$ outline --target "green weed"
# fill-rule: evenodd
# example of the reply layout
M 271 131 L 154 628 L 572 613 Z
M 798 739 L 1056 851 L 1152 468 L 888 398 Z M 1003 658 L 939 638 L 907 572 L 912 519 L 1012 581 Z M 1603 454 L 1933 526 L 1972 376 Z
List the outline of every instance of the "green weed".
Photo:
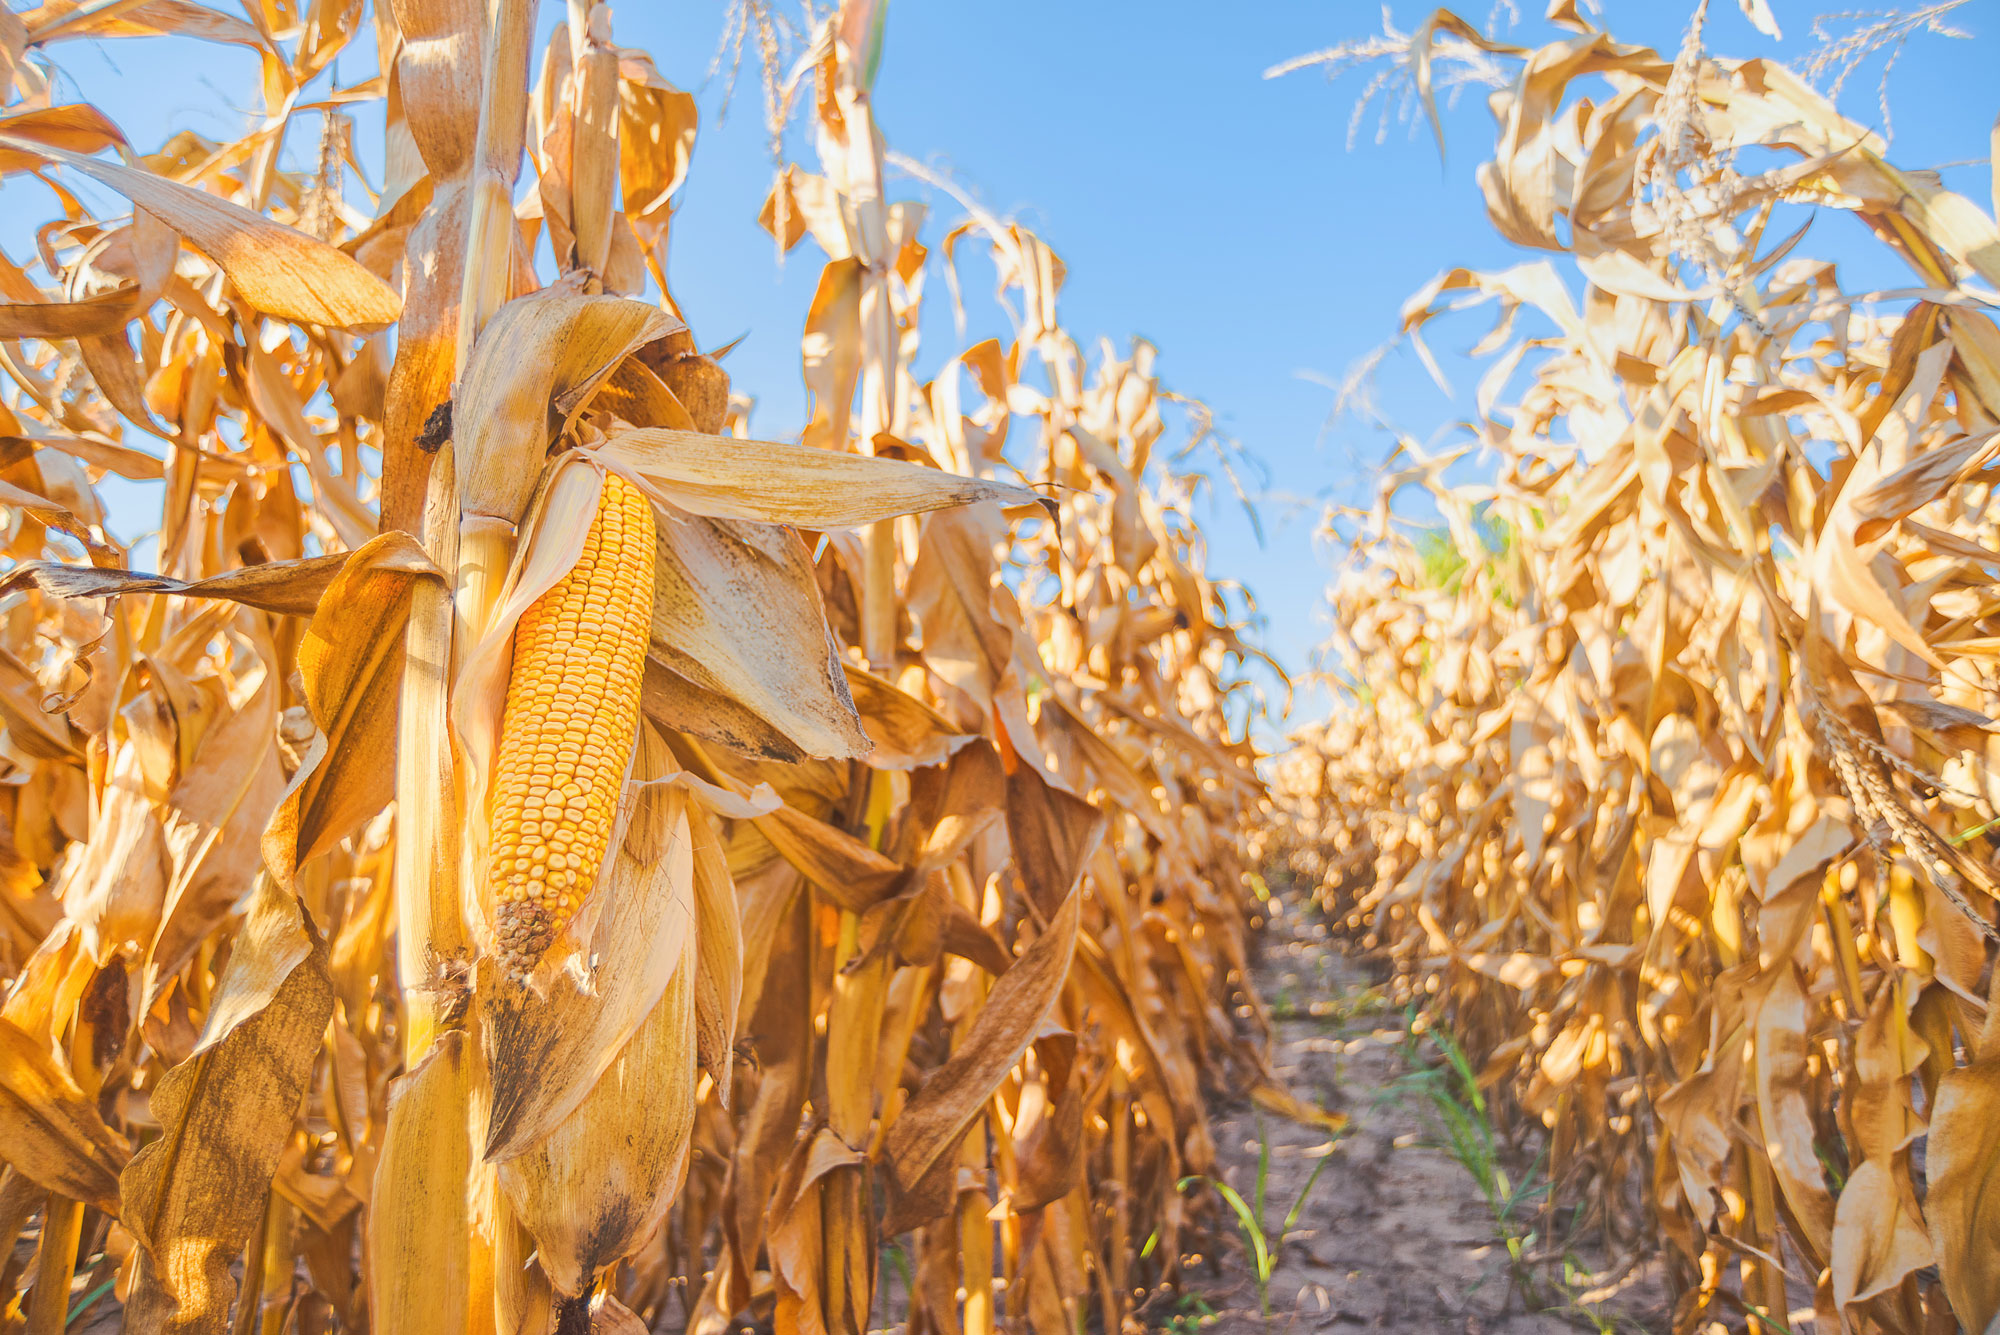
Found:
M 1165 1329 L 1173 1335 L 1190 1335 L 1215 1321 L 1217 1315 L 1215 1310 L 1199 1293 L 1183 1292 L 1175 1300 L 1175 1314 L 1168 1319 Z
M 1285 1238 L 1297 1224 L 1312 1191 L 1332 1157 L 1331 1151 L 1319 1159 L 1275 1232 L 1265 1224 L 1271 1153 L 1270 1141 L 1261 1117 L 1259 1121 L 1259 1156 L 1254 1192 L 1254 1206 L 1225 1181 L 1197 1176 L 1183 1177 L 1177 1185 L 1184 1192 L 1192 1183 L 1205 1182 L 1228 1205 L 1251 1253 L 1261 1315 L 1270 1316 L 1269 1287 Z
M 1280 984 L 1269 1008 L 1272 1018 L 1278 1020 L 1315 1019 L 1337 1025 L 1387 1011 L 1391 1001 L 1380 987 L 1358 989 L 1337 997 L 1320 999 L 1299 1006 L 1290 985 Z
M 1517 1181 L 1508 1171 L 1477 1072 L 1459 1042 L 1447 1031 L 1433 1026 L 1419 1035 L 1414 1006 L 1406 1011 L 1405 1055 L 1415 1069 L 1396 1083 L 1402 1091 L 1415 1091 L 1423 1102 L 1433 1132 L 1426 1144 L 1449 1155 L 1473 1178 L 1487 1206 L 1496 1236 L 1506 1251 L 1511 1279 L 1525 1302 L 1534 1309 L 1581 1318 L 1602 1335 L 1610 1335 L 1616 1328 L 1611 1318 L 1576 1301 L 1582 1268 L 1566 1255 L 1561 1280 L 1548 1280 L 1530 1254 L 1539 1236 L 1526 1220 L 1531 1206 L 1548 1192 L 1548 1184 L 1540 1179 L 1545 1153 L 1539 1154 Z M 1423 1040 L 1443 1059 L 1440 1063 L 1427 1063 Z

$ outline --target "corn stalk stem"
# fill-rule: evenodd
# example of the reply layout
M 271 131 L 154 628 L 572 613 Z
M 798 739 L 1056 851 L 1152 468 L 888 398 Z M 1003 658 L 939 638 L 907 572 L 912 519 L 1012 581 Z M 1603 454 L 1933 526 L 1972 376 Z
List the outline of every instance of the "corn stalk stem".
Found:
M 255 1254 L 246 1254 L 246 1272 L 253 1263 L 259 1272 L 257 1279 L 258 1301 L 248 1328 L 262 1335 L 281 1335 L 291 1315 L 289 1302 L 283 1300 L 274 1306 L 265 1301 L 274 1295 L 289 1299 L 293 1277 L 293 1261 L 291 1235 L 296 1208 L 279 1192 L 273 1189 L 270 1193 L 262 1229 L 261 1245 Z
M 533 0 L 488 0 L 480 112 L 474 151 L 474 185 L 459 311 L 457 374 L 461 377 L 479 332 L 509 296 L 515 225 L 510 197 L 524 143 L 528 90 L 529 45 L 536 6 Z
M 413 1068 L 430 1049 L 449 1007 L 446 970 L 465 955 L 467 943 L 458 892 L 458 793 L 448 734 L 448 687 L 451 668 L 454 614 L 452 589 L 441 583 L 420 580 L 413 584 L 405 641 L 396 779 L 398 829 L 394 856 L 399 974 L 405 1001 L 404 1059 Z M 452 446 L 448 443 L 439 452 L 430 471 L 424 545 L 430 560 L 454 582 L 458 563 L 457 490 Z
M 488 0 L 485 57 L 474 159 L 474 177 L 460 299 L 455 378 L 461 381 L 480 333 L 511 294 L 516 227 L 511 198 L 524 143 L 529 83 L 529 41 L 536 7 L 534 1 Z M 460 560 L 454 571 L 455 652 L 463 655 L 488 618 L 515 551 L 513 526 L 455 514 L 452 521 L 460 525 Z
M 82 1203 L 51 1193 L 44 1218 L 36 1282 L 30 1299 L 26 1335 L 57 1335 L 64 1330 L 67 1320 L 69 1295 L 82 1225 L 83 1209 Z
M 469 560 L 461 563 L 461 514 L 454 451 L 448 443 L 432 463 L 423 534 L 427 553 L 449 581 L 445 588 L 421 583 L 413 593 L 406 642 L 397 778 L 399 825 L 396 861 L 400 969 L 406 1000 L 405 1058 L 413 1064 L 431 1047 L 451 989 L 439 975 L 467 953 L 458 879 L 459 791 L 449 733 L 449 684 L 461 643 L 458 624 L 479 625 L 511 557 L 511 536 L 475 531 Z M 518 169 L 526 111 L 528 50 L 535 5 L 489 0 L 474 165 L 475 179 L 460 300 L 454 376 L 462 379 L 475 339 L 510 291 L 514 244 L 510 186 Z
M 273 1202 L 277 1194 L 267 1190 L 265 1206 L 243 1251 L 244 1261 L 242 1281 L 237 1293 L 236 1310 L 230 1329 L 232 1335 L 248 1335 L 257 1328 L 257 1316 L 262 1304 L 262 1287 L 265 1268 L 261 1263 L 270 1229 Z
M 870 97 L 853 82 L 856 52 L 840 66 L 846 143 L 837 175 L 851 206 L 850 239 L 862 264 L 859 304 L 862 361 L 857 424 L 860 438 L 871 452 L 880 452 L 883 437 L 894 430 L 894 385 L 897 373 L 897 349 L 890 298 L 887 212 L 883 192 L 883 147 L 873 121 Z M 863 532 L 865 566 L 862 611 L 862 649 L 873 670 L 893 672 L 897 637 L 896 566 L 896 520 L 886 519 L 871 525 Z
M 856 85 L 850 57 L 838 67 L 847 138 L 834 177 L 852 207 L 850 232 L 861 273 L 862 369 L 857 429 L 868 451 L 878 452 L 892 423 L 888 388 L 895 369 L 886 274 L 886 220 L 881 193 L 881 146 L 873 128 L 866 93 Z M 851 1147 L 865 1147 L 875 1112 L 874 1076 L 889 981 L 888 962 L 882 958 L 849 973 L 845 968 L 858 942 L 858 916 L 845 910 L 840 914 L 839 962 L 827 1021 L 827 1113 L 832 1130 Z M 855 1225 L 873 1218 L 865 1167 L 830 1175 L 822 1185 L 822 1308 L 829 1331 L 845 1335 L 866 1327 L 874 1296 L 875 1239 L 855 1234 Z M 897 643 L 896 530 L 894 519 L 874 523 L 863 531 L 862 651 L 875 671 L 893 673 Z M 887 775 L 862 770 L 870 844 L 879 847 L 892 792 Z

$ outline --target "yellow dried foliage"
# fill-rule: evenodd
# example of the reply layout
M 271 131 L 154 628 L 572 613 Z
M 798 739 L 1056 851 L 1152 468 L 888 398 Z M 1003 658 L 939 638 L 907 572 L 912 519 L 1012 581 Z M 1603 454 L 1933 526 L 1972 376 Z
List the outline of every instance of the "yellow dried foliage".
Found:
M 1086 357 L 1058 318 L 1062 264 L 1038 237 L 979 213 L 940 239 L 916 203 L 890 201 L 863 75 L 884 10 L 861 1 L 817 22 L 789 82 L 812 82 L 818 166 L 785 165 L 768 216 L 787 249 L 811 237 L 827 264 L 801 343 L 813 414 L 795 442 L 749 440 L 746 403 L 658 285 L 697 126 L 693 101 L 613 38 L 608 5 L 576 2 L 538 56 L 525 9 L 422 0 L 253 9 L 255 24 L 187 3 L 50 4 L 0 18 L 0 173 L 35 172 L 56 191 L 42 267 L 0 264 L 0 781 L 0 1223 L 40 1253 L 0 1274 L 6 1329 L 113 1320 L 136 1332 L 730 1330 L 861 1334 L 894 1307 L 931 1332 L 1125 1330 L 1180 1264 L 1181 1176 L 1211 1169 L 1203 1086 L 1276 1091 L 1246 970 L 1246 871 L 1261 806 L 1239 599 L 1206 578 L 1148 347 Z M 171 33 L 244 44 L 262 55 L 261 124 L 234 144 L 179 135 L 148 157 L 92 107 L 57 102 L 57 41 Z M 922 381 L 913 364 L 926 271 L 969 247 L 989 247 L 1021 332 L 965 348 Z M 526 790 L 561 789 L 568 751 L 522 773 L 512 734 L 578 725 L 617 686 L 576 742 L 606 790 L 605 818 L 558 849 L 547 804 L 515 821 Z M 509 924 L 531 818 L 577 894 L 548 940 Z M 161 483 L 156 570 L 137 571 L 106 529 L 108 477 Z M 355 197 L 345 105 L 387 97 L 384 191 Z M 308 105 L 299 92 L 342 51 L 374 44 L 386 77 Z M 130 216 L 94 217 L 63 184 L 78 173 L 131 200 Z M 318 172 L 287 174 L 282 148 L 320 126 Z M 626 515 L 617 543 L 590 536 L 601 508 Z M 542 691 L 560 658 L 583 689 Z M 893 1237 L 907 1270 L 877 1273 Z
M 1495 230 L 1550 255 L 1497 273 L 1452 269 L 1406 306 L 1407 336 L 1470 304 L 1498 309 L 1469 445 L 1491 451 L 1490 470 L 1405 447 L 1389 465 L 1374 511 L 1337 517 L 1352 553 L 1332 591 L 1331 711 L 1284 763 L 1282 788 L 1301 814 L 1294 857 L 1349 932 L 1390 961 L 1398 991 L 1464 1040 L 1501 1117 L 1545 1144 L 1552 1187 L 1544 1236 L 1587 1229 L 1632 1254 L 1659 1252 L 1676 1295 L 1674 1330 L 1986 1331 L 2000 1310 L 1994 927 L 2000 704 L 1993 573 L 2000 564 L 1991 464 L 2000 436 L 2000 334 L 1992 312 L 2000 234 L 1983 208 L 1887 161 L 1881 141 L 1774 62 L 1709 57 L 1696 27 L 1676 59 L 1615 41 L 1570 10 L 1571 35 L 1533 52 L 1487 45 L 1520 73 L 1494 103 L 1500 138 L 1480 178 Z M 1914 274 L 1898 292 L 1856 292 L 1810 250 L 1806 209 L 1852 211 Z M 1470 24 L 1443 14 L 1423 31 L 1484 43 Z M 1435 503 L 1437 521 L 1411 517 L 1406 487 Z

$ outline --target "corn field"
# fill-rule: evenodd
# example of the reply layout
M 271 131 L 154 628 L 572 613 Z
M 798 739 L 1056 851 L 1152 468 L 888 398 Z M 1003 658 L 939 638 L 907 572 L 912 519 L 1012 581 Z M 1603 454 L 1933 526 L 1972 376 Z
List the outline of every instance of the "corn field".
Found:
M 570 0 L 544 45 L 530 6 L 451 0 L 255 0 L 244 18 L 182 0 L 0 10 L 0 172 L 39 177 L 59 204 L 28 260 L 0 262 L 0 505 L 7 562 L 0 586 L 0 1236 L 19 1239 L 0 1270 L 0 1327 L 31 1332 L 727 1332 L 857 1335 L 895 1319 L 926 1335 L 1140 1329 L 1146 1301 L 1174 1278 L 1195 1203 L 1177 1185 L 1213 1163 L 1203 1091 L 1226 1085 L 1284 1116 L 1322 1118 L 1272 1079 L 1247 961 L 1251 873 L 1268 813 L 1252 744 L 1247 603 L 1210 577 L 1179 462 L 1206 419 L 1162 390 L 1147 345 L 1085 351 L 1061 323 L 1062 261 L 1037 235 L 971 205 L 949 229 L 889 193 L 870 93 L 886 6 L 857 0 L 787 31 L 756 5 L 733 16 L 763 60 L 777 118 L 806 124 L 817 161 L 780 163 L 762 221 L 778 247 L 824 263 L 799 346 L 811 417 L 785 442 L 751 438 L 748 397 L 666 290 L 672 223 L 699 127 L 694 100 L 617 39 L 610 5 Z M 253 131 L 230 143 L 181 132 L 144 154 L 98 109 L 57 96 L 65 39 L 234 42 L 260 56 Z M 1014 336 L 962 347 L 919 381 L 917 329 L 928 282 L 975 250 L 991 257 Z M 158 483 L 155 570 L 109 537 L 107 482 Z M 367 184 L 350 109 L 386 105 L 379 188 Z M 302 97 L 342 51 L 373 52 L 380 77 Z M 122 210 L 96 217 L 69 187 L 85 179 Z M 316 166 L 282 164 L 317 131 Z
M 1510 81 L 1490 101 L 1499 133 L 1479 180 L 1492 229 L 1533 254 L 1503 271 L 1452 269 L 1407 304 L 1401 337 L 1417 353 L 1471 307 L 1493 312 L 1474 418 L 1441 450 L 1405 443 L 1382 476 L 1378 504 L 1337 517 L 1350 554 L 1332 591 L 1331 712 L 1284 762 L 1283 788 L 1303 819 L 1294 858 L 1348 934 L 1389 961 L 1397 993 L 1461 1039 L 1509 1129 L 1548 1153 L 1549 1227 L 1664 1263 L 1676 1295 L 1674 1331 L 1988 1332 L 2000 1318 L 2000 975 L 1993 966 L 2000 747 L 2000 518 L 1992 510 L 2000 445 L 2000 236 L 1988 208 L 1890 162 L 1884 141 L 1775 61 L 1714 57 L 1703 46 L 1702 5 L 1677 56 L 1626 44 L 1558 5 L 1559 40 L 1523 50 L 1440 12 L 1413 39 L 1422 58 L 1451 49 L 1505 65 Z M 1909 270 L 1894 291 L 1853 288 L 1814 245 L 1857 222 Z

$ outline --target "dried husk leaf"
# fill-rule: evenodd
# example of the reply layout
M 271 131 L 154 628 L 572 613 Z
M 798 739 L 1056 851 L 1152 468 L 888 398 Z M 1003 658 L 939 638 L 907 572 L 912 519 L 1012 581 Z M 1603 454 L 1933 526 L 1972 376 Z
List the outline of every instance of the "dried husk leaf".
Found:
M 678 1190 L 686 1172 L 695 1107 L 695 1010 L 697 955 L 693 933 L 684 933 L 672 978 L 648 1017 L 567 1117 L 530 1148 L 500 1163 L 500 1181 L 519 1218 L 535 1239 L 539 1263 L 558 1292 L 573 1297 L 583 1294 L 595 1277 L 650 1236 Z
M 652 656 L 690 684 L 729 699 L 748 710 L 807 755 L 830 759 L 859 758 L 871 750 L 826 624 L 809 553 L 797 533 L 780 527 L 668 512 L 657 528 Z
M 607 376 L 633 349 L 678 327 L 679 322 L 655 306 L 619 298 L 550 290 L 516 298 L 501 307 L 479 337 L 453 405 L 452 427 L 460 474 L 460 501 L 463 512 L 518 524 L 525 517 L 531 496 L 542 477 L 544 456 L 549 443 L 564 432 Z
M 698 515 L 816 529 L 855 527 L 889 518 L 982 501 L 995 501 L 1008 506 L 1042 506 L 1044 500 L 1023 486 L 957 476 L 917 465 L 802 446 L 651 428 L 617 433 L 597 450 L 606 461 L 629 472 L 659 501 Z
M 687 799 L 678 787 L 662 785 L 631 789 L 621 831 L 613 834 L 613 852 L 592 896 L 599 902 L 586 970 L 580 979 L 565 971 L 549 980 L 546 995 L 508 984 L 482 963 L 478 998 L 493 1102 L 482 1153 L 489 1162 L 505 1162 L 529 1150 L 575 1109 L 657 1006 L 681 965 L 683 943 L 698 930 L 697 876 Z M 646 738 L 640 746 L 650 765 L 669 764 L 657 739 Z

